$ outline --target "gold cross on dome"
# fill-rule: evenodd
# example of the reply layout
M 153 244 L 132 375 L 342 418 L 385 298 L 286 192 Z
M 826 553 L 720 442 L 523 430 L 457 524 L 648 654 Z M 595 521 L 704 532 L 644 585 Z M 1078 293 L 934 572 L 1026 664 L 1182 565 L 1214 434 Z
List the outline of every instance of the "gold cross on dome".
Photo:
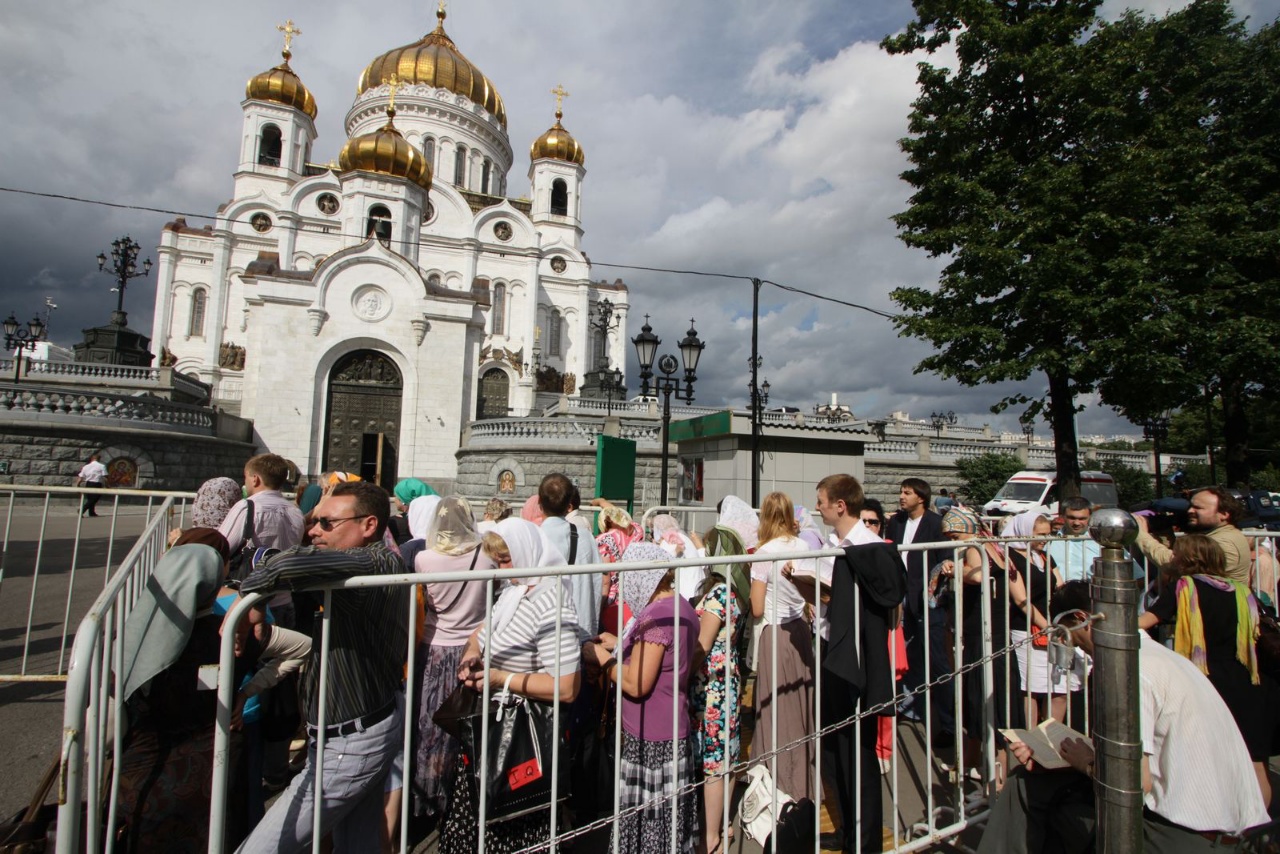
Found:
M 555 89 L 551 90 L 551 94 L 556 95 L 556 111 L 558 115 L 562 112 L 562 102 L 564 97 L 567 97 L 571 94 L 565 90 L 559 83 Z
M 382 82 L 390 87 L 388 110 L 395 110 L 395 98 L 399 90 L 407 84 L 399 78 L 397 74 L 393 74 L 388 78 L 384 78 Z
M 439 0 L 438 7 L 437 11 L 439 15 L 443 16 L 447 13 L 445 0 Z
M 284 51 L 288 53 L 291 49 L 291 44 L 293 37 L 302 33 L 300 29 L 296 28 L 292 20 L 288 19 L 284 25 L 277 25 L 277 30 L 284 34 Z

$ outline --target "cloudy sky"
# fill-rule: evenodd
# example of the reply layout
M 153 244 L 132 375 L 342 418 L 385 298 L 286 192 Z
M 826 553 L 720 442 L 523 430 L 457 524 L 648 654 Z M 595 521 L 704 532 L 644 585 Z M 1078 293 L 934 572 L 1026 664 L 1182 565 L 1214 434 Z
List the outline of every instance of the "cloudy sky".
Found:
M 615 270 L 607 262 L 756 276 L 892 311 L 888 294 L 895 286 L 935 283 L 939 264 L 899 244 L 889 216 L 905 207 L 904 160 L 897 147 L 915 89 L 915 58 L 888 57 L 876 45 L 912 18 L 909 0 L 726 0 L 614 2 L 579 0 L 459 0 L 449 4 L 448 30 L 463 52 L 489 76 L 505 99 L 516 163 L 508 180 L 512 196 L 527 194 L 527 147 L 553 120 L 555 84 L 568 88 L 564 123 L 585 147 L 588 172 L 583 194 L 585 245 L 599 279 L 621 277 L 630 285 L 634 335 L 647 312 L 662 340 L 673 347 L 693 317 L 706 344 L 697 391 L 700 404 L 742 403 L 746 396 L 752 290 L 748 282 Z M 195 213 L 211 213 L 228 197 L 236 160 L 245 80 L 279 61 L 277 24 L 291 17 L 301 29 L 292 65 L 316 97 L 319 113 L 315 161 L 336 159 L 358 75 L 373 56 L 422 36 L 434 26 L 434 2 L 398 0 L 371 5 L 332 0 L 196 3 L 154 0 L 8 4 L 0 39 L 0 111 L 7 127 L 0 186 Z M 927 345 L 896 336 L 888 320 L 766 288 L 762 290 L 761 350 L 774 404 L 808 408 L 835 392 L 863 418 L 903 409 L 919 419 L 935 409 L 954 410 L 966 423 L 1014 426 L 1013 415 L 991 415 L 989 406 L 1009 391 L 1043 392 L 1043 381 L 1035 377 L 1024 386 L 966 388 L 912 371 Z M 83 328 L 105 322 L 116 300 L 94 257 L 127 232 L 152 256 L 167 215 L 0 193 L 0 311 L 25 319 L 53 298 L 52 340 L 70 346 Z M 149 280 L 138 280 L 126 294 L 132 327 L 149 333 L 153 298 Z M 1134 431 L 1103 408 L 1091 407 L 1079 418 L 1082 432 Z M 1280 15 L 1280 0 L 1238 0 L 1235 9 L 1258 26 Z M 1184 4 L 1173 0 L 1107 1 L 1108 16 L 1130 5 L 1158 14 Z

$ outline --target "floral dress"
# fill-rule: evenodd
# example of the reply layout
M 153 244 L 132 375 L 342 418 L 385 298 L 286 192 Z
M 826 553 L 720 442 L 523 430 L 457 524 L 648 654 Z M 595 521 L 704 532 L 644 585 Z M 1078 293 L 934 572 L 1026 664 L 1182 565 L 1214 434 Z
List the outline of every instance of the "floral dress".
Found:
M 727 705 L 729 733 L 728 744 L 730 765 L 738 760 L 740 753 L 740 708 L 741 686 L 739 664 L 740 641 L 746 630 L 746 616 L 729 585 L 721 581 L 705 595 L 696 608 L 699 618 L 704 613 L 711 613 L 720 619 L 722 626 L 709 654 L 694 677 L 690 706 L 699 723 L 698 742 L 704 774 L 710 775 L 729 771 L 723 764 L 725 760 L 724 718 Z M 733 622 L 732 649 L 729 644 L 729 622 Z M 732 620 L 725 615 L 732 610 Z

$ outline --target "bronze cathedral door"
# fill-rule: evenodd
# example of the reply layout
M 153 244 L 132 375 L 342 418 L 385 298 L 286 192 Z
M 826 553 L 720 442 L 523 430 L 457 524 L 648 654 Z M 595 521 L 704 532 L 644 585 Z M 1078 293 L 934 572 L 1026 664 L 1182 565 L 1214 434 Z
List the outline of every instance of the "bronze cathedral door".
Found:
M 361 350 L 342 357 L 331 370 L 328 388 L 324 470 L 341 470 L 356 474 L 365 480 L 377 483 L 390 491 L 397 481 L 397 451 L 399 439 L 403 385 L 400 371 L 388 357 L 375 351 Z

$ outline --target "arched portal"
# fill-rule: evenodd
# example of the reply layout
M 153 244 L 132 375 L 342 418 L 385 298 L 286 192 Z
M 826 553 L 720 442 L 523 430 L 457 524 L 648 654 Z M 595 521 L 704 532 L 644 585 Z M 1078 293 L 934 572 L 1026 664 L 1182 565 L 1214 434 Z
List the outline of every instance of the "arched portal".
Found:
M 476 420 L 480 420 L 506 417 L 509 409 L 509 378 L 504 370 L 494 367 L 485 372 L 481 379 L 477 407 Z
M 399 440 L 403 383 L 399 369 L 387 355 L 369 350 L 358 350 L 343 356 L 334 366 L 329 376 L 325 449 L 323 468 L 358 473 L 363 479 L 377 483 L 390 491 L 397 481 L 397 451 Z

